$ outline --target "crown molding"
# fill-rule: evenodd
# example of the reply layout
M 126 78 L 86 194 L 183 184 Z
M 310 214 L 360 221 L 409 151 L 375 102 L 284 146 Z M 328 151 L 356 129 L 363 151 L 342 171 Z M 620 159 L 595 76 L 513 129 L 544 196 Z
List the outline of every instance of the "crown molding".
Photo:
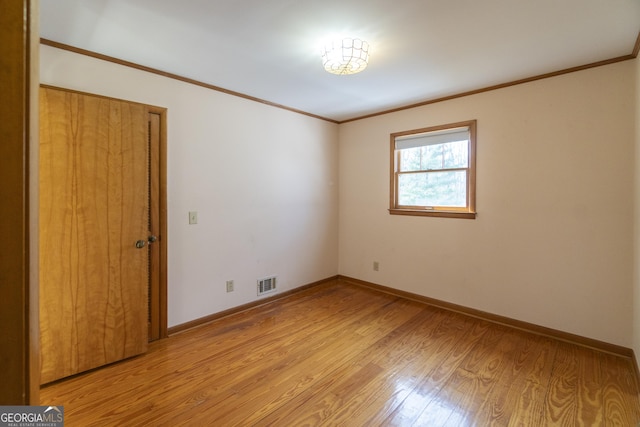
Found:
M 241 98 L 267 105 L 273 107 L 304 115 L 333 123 L 339 123 L 338 121 L 272 102 L 245 94 L 227 89 L 175 74 L 142 65 L 84 49 L 46 39 L 41 37 L 40 44 L 72 52 L 113 63 L 143 71 L 180 81 Z
M 630 54 L 543 74 L 494 85 L 424 101 L 340 121 L 321 116 L 234 91 L 175 74 L 98 53 L 42 38 L 40 40 L 41 44 L 129 67 L 180 81 L 223 93 L 293 112 L 336 124 L 341 124 L 406 110 L 459 98 L 496 90 L 576 72 L 634 59 L 640 54 L 640 33 L 639 33 L 632 51 Z

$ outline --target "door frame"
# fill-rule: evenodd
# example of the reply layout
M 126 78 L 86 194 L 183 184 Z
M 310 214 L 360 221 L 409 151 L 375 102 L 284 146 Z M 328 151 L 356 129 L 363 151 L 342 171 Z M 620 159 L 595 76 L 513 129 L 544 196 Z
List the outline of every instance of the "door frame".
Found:
M 5 1 L 0 5 L 0 25 L 3 29 L 0 33 L 0 78 L 3 83 L 3 101 L 0 106 L 0 134 L 3 138 L 0 148 L 0 234 L 3 240 L 0 250 L 0 284 L 2 289 L 0 327 L 3 332 L 0 336 L 0 357 L 3 361 L 0 389 L 0 401 L 4 405 L 37 405 L 39 401 L 39 353 L 37 233 L 38 161 L 38 56 L 39 42 L 38 19 L 39 9 L 37 0 Z
M 160 116 L 159 157 L 158 161 L 159 167 L 159 198 L 158 202 L 159 212 L 159 222 L 158 229 L 159 237 L 157 242 L 159 250 L 159 270 L 158 274 L 159 286 L 157 298 L 157 307 L 159 331 L 157 339 L 168 338 L 168 272 L 167 268 L 168 258 L 168 236 L 167 217 L 168 217 L 167 204 L 167 108 L 147 105 L 150 114 L 156 114 Z

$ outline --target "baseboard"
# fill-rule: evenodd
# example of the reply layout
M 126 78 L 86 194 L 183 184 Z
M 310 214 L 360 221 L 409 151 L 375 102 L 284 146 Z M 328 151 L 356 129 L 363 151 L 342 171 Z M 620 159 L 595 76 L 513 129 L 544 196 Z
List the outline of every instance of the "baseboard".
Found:
M 337 275 L 298 287 L 294 289 L 203 317 L 168 328 L 168 334 L 173 335 L 227 316 L 245 311 L 289 296 L 313 287 L 335 280 L 340 280 L 346 283 L 363 287 L 377 291 L 408 299 L 462 314 L 543 336 L 632 359 L 636 373 L 636 378 L 640 379 L 640 371 L 635 359 L 635 355 L 632 349 L 555 329 L 546 327 L 467 307 L 416 294 L 350 277 L 341 275 Z
M 176 334 L 213 321 L 224 317 L 245 311 L 281 299 L 310 288 L 332 281 L 337 280 L 339 276 L 334 276 L 301 286 L 291 290 L 276 294 L 270 297 L 264 298 L 219 312 L 187 322 L 170 327 L 167 330 L 169 336 Z
M 638 363 L 634 350 L 631 350 L 632 355 L 631 356 L 631 360 L 633 365 L 636 383 L 637 387 L 639 387 L 638 389 L 640 390 L 640 368 L 638 365 Z M 637 425 L 640 425 L 640 421 L 639 424 Z
M 623 357 L 632 358 L 637 371 L 638 369 L 633 350 L 625 347 L 605 342 L 534 324 L 455 304 L 416 294 L 400 290 L 345 276 L 339 275 L 338 279 L 344 282 L 423 303 L 495 323 L 543 336 L 574 344 Z
M 200 318 L 168 328 L 168 334 L 172 335 L 209 323 L 218 319 L 238 313 L 282 299 L 311 288 L 336 280 L 349 284 L 362 287 L 400 297 L 487 321 L 546 337 L 573 344 L 578 345 L 622 357 L 629 358 L 633 366 L 635 379 L 640 385 L 640 368 L 633 350 L 625 347 L 538 325 L 451 303 L 393 288 L 342 275 L 338 275 L 298 287 L 294 289 Z

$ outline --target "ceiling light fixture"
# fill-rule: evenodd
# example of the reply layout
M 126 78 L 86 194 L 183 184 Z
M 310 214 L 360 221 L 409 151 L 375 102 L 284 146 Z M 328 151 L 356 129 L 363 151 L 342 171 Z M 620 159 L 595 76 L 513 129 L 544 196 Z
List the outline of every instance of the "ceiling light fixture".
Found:
M 346 75 L 358 73 L 364 70 L 368 64 L 369 56 L 369 44 L 362 40 L 355 38 L 345 38 L 331 41 L 325 44 L 322 49 L 322 59 L 325 70 L 330 73 L 340 75 Z

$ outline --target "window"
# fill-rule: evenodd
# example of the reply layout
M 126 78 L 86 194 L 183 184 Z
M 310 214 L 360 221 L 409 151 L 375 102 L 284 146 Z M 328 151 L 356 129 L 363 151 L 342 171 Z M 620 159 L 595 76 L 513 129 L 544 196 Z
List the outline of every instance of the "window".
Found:
M 475 218 L 475 172 L 476 120 L 391 134 L 391 179 L 390 214 L 433 216 L 465 218 Z

